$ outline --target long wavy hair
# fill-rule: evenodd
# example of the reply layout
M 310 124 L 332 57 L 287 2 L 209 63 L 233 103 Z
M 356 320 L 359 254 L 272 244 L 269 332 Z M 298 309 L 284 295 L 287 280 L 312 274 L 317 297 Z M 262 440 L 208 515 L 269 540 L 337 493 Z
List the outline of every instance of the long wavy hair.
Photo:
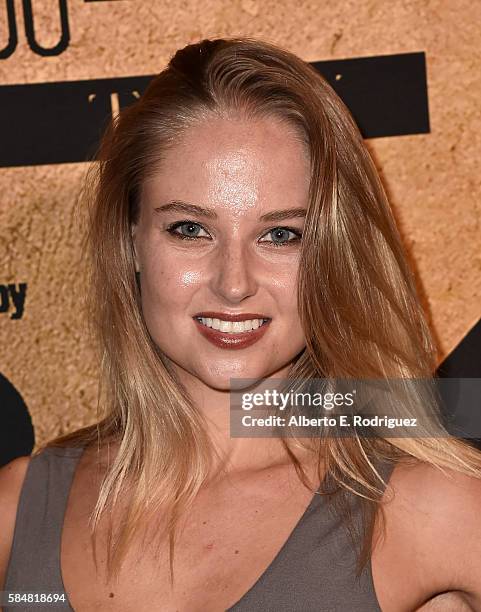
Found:
M 136 278 L 131 228 L 138 218 L 140 185 L 160 166 L 164 154 L 189 127 L 211 116 L 273 117 L 287 122 L 301 134 L 310 156 L 311 171 L 308 207 L 302 239 L 298 281 L 299 312 L 307 345 L 291 368 L 290 378 L 432 378 L 436 365 L 436 350 L 387 198 L 376 169 L 352 115 L 328 83 L 314 68 L 293 54 L 267 42 L 249 38 L 204 40 L 177 51 L 165 69 L 153 79 L 140 99 L 120 112 L 107 128 L 87 180 L 88 227 L 85 250 L 89 255 L 89 318 L 99 342 L 100 379 L 97 423 L 51 441 L 46 446 L 118 445 L 118 451 L 107 467 L 90 525 L 94 544 L 100 518 L 121 499 L 129 501 L 119 528 L 109 527 L 107 567 L 109 575 L 115 575 L 141 522 L 155 521 L 160 509 L 168 518 L 163 535 L 168 535 L 171 581 L 176 527 L 181 513 L 193 502 L 212 465 L 213 450 L 201 414 L 149 334 L 142 313 L 139 284 Z M 375 462 L 420 461 L 481 479 L 481 453 L 467 442 L 448 435 L 389 438 L 385 436 L 356 436 L 282 440 L 286 451 L 304 485 L 310 486 L 292 445 L 311 449 L 335 486 L 325 492 L 347 518 L 346 525 L 359 550 L 357 572 L 361 572 L 370 555 L 376 517 L 382 514 L 385 485 Z M 362 532 L 357 531 L 349 515 L 349 499 L 354 494 L 362 506 Z M 419 397 L 418 406 L 426 407 L 426 396 Z

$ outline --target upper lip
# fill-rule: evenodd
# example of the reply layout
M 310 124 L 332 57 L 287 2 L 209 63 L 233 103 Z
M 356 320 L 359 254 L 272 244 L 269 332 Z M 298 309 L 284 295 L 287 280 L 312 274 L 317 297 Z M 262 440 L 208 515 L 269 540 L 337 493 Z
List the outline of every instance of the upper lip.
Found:
M 270 318 L 262 314 L 256 313 L 252 313 L 232 314 L 219 312 L 209 311 L 202 312 L 198 313 L 193 317 L 211 318 L 215 318 L 227 321 L 232 321 L 232 322 L 249 320 L 254 319 L 268 319 Z

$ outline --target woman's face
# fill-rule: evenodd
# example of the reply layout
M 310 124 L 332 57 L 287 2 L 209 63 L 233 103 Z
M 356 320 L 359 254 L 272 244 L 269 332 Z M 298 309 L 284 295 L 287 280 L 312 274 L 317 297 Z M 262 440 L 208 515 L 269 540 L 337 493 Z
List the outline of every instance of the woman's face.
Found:
M 300 244 L 308 195 L 309 163 L 305 149 L 290 126 L 275 119 L 248 120 L 213 117 L 189 129 L 167 154 L 156 174 L 144 183 L 141 195 L 139 220 L 133 231 L 137 269 L 140 273 L 143 314 L 152 339 L 177 368 L 182 378 L 187 372 L 216 390 L 230 389 L 229 378 L 261 378 L 286 375 L 289 366 L 306 345 L 298 313 L 296 289 Z M 248 322 L 228 323 L 235 316 Z

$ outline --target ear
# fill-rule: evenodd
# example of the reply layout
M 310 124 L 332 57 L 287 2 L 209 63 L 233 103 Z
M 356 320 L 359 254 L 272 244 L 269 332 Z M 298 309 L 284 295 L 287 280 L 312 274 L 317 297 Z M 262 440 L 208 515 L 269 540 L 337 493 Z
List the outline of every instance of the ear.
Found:
M 133 224 L 131 226 L 131 231 L 132 243 L 134 258 L 135 269 L 137 273 L 140 272 L 140 267 L 138 261 L 137 251 L 136 246 L 136 237 L 137 225 Z

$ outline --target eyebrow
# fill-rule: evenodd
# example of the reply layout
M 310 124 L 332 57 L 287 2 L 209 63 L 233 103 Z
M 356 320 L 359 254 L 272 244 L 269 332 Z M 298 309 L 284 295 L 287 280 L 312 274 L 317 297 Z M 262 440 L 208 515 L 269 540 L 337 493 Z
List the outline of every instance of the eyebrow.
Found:
M 218 217 L 217 213 L 212 209 L 199 206 L 179 200 L 173 200 L 153 209 L 156 213 L 169 212 L 182 212 L 197 215 L 197 216 L 212 219 L 217 219 Z M 260 216 L 258 220 L 262 222 L 269 221 L 281 221 L 287 219 L 302 217 L 306 217 L 306 209 L 304 208 L 297 207 L 288 209 L 272 211 Z

